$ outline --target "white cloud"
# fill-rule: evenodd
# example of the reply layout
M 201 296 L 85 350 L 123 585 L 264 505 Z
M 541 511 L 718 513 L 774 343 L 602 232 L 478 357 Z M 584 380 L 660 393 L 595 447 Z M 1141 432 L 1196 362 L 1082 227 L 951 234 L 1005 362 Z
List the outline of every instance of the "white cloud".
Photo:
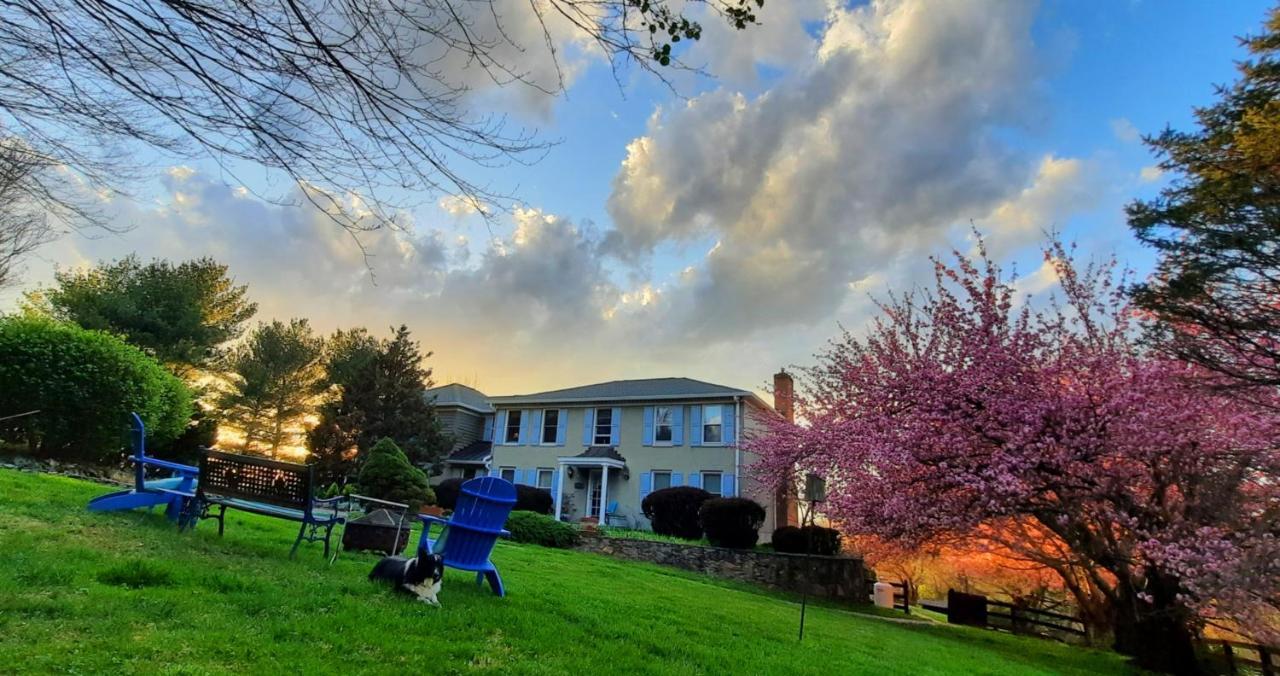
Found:
M 618 230 L 607 237 L 605 249 L 628 260 L 641 260 L 663 242 L 695 244 L 716 239 L 721 245 L 667 291 L 665 324 L 676 334 L 735 340 L 773 326 L 830 324 L 858 281 L 898 276 L 875 273 L 935 249 L 961 224 L 989 221 L 1003 235 L 1023 241 L 1076 209 L 1087 178 L 1083 162 L 1050 156 L 1038 162 L 1003 141 L 1008 130 L 1024 127 L 1035 109 L 1036 52 L 1030 36 L 1031 5 L 957 2 L 877 2 L 851 9 L 833 8 L 817 50 L 818 60 L 755 99 L 721 88 L 679 106 L 656 111 L 644 136 L 631 141 L 608 205 Z
M 1119 140 L 1128 143 L 1133 143 L 1140 140 L 1141 134 L 1137 128 L 1126 118 L 1117 118 L 1110 121 L 1110 124 L 1113 135 Z
M 1140 171 L 1139 177 L 1142 182 L 1147 183 L 1154 182 L 1160 180 L 1164 173 L 1160 167 L 1152 165 L 1143 167 Z

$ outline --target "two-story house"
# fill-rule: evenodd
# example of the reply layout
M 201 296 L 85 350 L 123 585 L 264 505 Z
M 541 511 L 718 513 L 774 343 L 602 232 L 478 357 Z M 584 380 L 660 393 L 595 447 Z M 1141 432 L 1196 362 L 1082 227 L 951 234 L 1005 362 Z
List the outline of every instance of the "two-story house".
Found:
M 575 520 L 587 517 L 644 528 L 648 526 L 640 507 L 642 499 L 654 490 L 683 485 L 700 487 L 717 496 L 748 496 L 764 505 L 769 513 L 762 534 L 767 536 L 776 524 L 788 521 L 787 514 L 776 514 L 773 495 L 750 477 L 751 458 L 738 445 L 744 434 L 749 434 L 759 416 L 774 414 L 772 408 L 751 392 L 680 377 L 616 381 L 524 395 L 488 397 L 493 413 L 484 414 L 479 442 L 459 447 L 448 457 L 444 476 L 472 476 L 483 471 L 517 482 L 549 489 L 554 497 L 556 519 Z

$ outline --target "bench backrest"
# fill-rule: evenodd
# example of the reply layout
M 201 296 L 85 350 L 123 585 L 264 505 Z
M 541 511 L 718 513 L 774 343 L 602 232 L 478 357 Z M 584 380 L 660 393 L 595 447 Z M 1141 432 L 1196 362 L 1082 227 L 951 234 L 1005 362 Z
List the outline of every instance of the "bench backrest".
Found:
M 293 463 L 208 449 L 204 449 L 200 465 L 198 490 L 202 498 L 236 498 L 303 510 L 309 514 L 314 495 L 314 466 Z

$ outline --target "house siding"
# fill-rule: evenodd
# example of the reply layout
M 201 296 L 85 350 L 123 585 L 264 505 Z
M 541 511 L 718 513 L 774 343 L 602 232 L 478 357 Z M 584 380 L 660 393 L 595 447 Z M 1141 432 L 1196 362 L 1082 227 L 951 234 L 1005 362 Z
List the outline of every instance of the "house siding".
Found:
M 437 414 L 444 432 L 452 437 L 454 441 L 450 451 L 464 447 L 481 438 L 483 423 L 483 415 L 465 409 L 448 407 L 438 407 Z

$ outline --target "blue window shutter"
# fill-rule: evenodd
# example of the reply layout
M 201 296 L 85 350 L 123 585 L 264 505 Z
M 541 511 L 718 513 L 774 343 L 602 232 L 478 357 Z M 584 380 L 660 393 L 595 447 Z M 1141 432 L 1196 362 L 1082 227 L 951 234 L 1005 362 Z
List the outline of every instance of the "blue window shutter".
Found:
M 721 491 L 723 497 L 737 497 L 735 490 L 735 477 L 731 474 L 726 473 L 721 476 L 722 486 Z
M 648 406 L 644 408 L 643 429 L 643 435 L 642 444 L 645 446 L 652 446 L 654 442 L 654 421 L 655 411 L 653 406 Z
M 671 487 L 682 486 L 683 484 L 683 475 L 677 472 L 673 472 L 671 476 Z
M 694 405 L 690 407 L 691 416 L 690 425 L 690 446 L 702 446 L 702 409 L 700 405 Z
M 489 476 L 500 476 L 500 468 L 496 466 L 491 466 L 489 472 Z
M 529 443 L 532 445 L 537 445 L 541 443 L 542 439 L 542 421 L 543 411 L 539 409 L 531 412 Z
M 567 424 L 568 410 L 566 409 L 559 409 L 557 419 L 556 442 L 556 446 L 564 446 L 565 444 Z
M 494 415 L 485 415 L 483 419 L 483 424 L 481 440 L 484 441 L 493 441 L 493 433 Z
M 684 441 L 684 415 L 683 417 L 684 406 L 672 406 L 672 444 L 677 446 L 683 445 Z
M 701 488 L 701 476 L 700 472 L 691 472 L 689 476 L 689 481 L 688 485 L 694 487 Z
M 641 474 L 640 489 L 640 499 L 642 500 L 652 491 L 652 474 L 649 472 L 645 472 Z
M 506 429 L 507 411 L 504 410 L 497 413 L 495 428 L 494 443 L 500 445 L 505 443 L 506 435 Z
M 610 437 L 610 444 L 615 446 L 620 443 L 620 425 L 622 412 L 621 408 L 615 407 L 612 409 Z
M 588 408 L 584 410 L 583 444 L 589 447 L 593 442 L 593 433 L 595 409 Z
M 559 489 L 559 473 L 558 469 L 552 471 L 551 491 L 554 498 Z
M 721 406 L 722 414 L 722 438 L 724 444 L 730 445 L 735 443 L 736 419 L 737 406 L 730 404 Z
M 520 468 L 517 468 L 514 470 L 513 483 L 520 484 L 524 483 L 524 470 Z

